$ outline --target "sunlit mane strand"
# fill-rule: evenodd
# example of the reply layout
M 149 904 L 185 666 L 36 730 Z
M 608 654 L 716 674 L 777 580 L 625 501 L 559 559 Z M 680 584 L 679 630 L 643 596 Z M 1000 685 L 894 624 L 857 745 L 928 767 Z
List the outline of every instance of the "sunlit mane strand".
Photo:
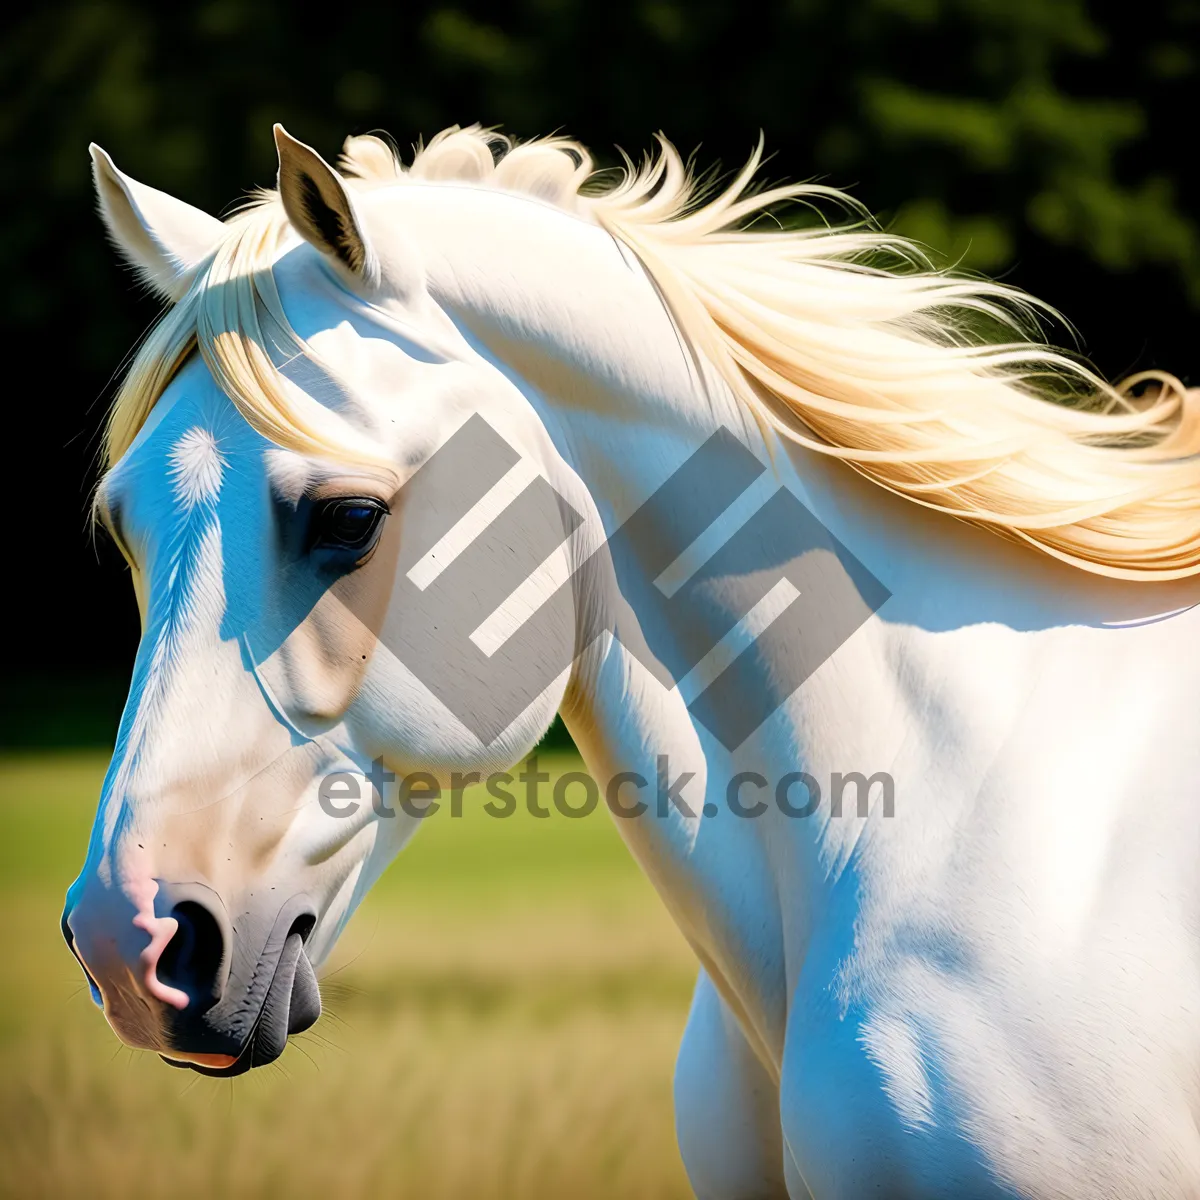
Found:
M 819 453 L 840 458 L 882 487 L 922 504 L 1024 541 L 1087 571 L 1133 580 L 1163 580 L 1200 574 L 1200 400 L 1172 375 L 1150 371 L 1112 387 L 1085 365 L 1039 340 L 1037 316 L 1055 314 L 1014 288 L 935 270 L 912 243 L 874 228 L 850 198 L 830 188 L 802 183 L 753 192 L 762 147 L 726 188 L 705 194 L 674 147 L 661 138 L 655 155 L 612 176 L 595 173 L 587 150 L 564 137 L 519 144 L 476 127 L 446 130 L 417 152 L 407 168 L 379 137 L 349 138 L 339 166 L 357 189 L 444 181 L 531 194 L 602 227 L 640 258 L 690 347 L 708 359 L 761 422 Z M 185 298 L 157 326 L 136 358 L 111 415 L 106 446 L 110 465 L 125 451 L 179 364 L 196 347 L 244 417 L 270 440 L 307 453 L 362 454 L 338 441 L 319 406 L 291 397 L 272 361 L 272 349 L 297 348 L 276 293 L 270 264 L 288 225 L 274 193 L 261 193 L 253 207 L 229 221 L 229 234 Z M 860 217 L 853 224 L 785 229 L 762 218 L 786 203 L 831 202 Z

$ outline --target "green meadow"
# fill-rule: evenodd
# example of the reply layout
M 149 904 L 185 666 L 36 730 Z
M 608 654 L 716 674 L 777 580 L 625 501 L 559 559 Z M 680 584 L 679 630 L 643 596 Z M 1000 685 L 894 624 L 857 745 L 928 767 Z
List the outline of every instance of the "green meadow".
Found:
M 0 757 L 0 887 L 6 934 L 0 964 L 0 1195 L 15 1197 L 330 1197 L 497 1198 L 684 1197 L 690 1195 L 674 1139 L 670 1078 L 696 969 L 692 956 L 629 855 L 604 808 L 584 819 L 490 818 L 468 791 L 462 819 L 433 815 L 369 896 L 322 975 L 325 1014 L 315 1028 L 293 1040 L 279 1063 L 233 1080 L 213 1080 L 165 1066 L 154 1055 L 122 1048 L 92 1003 L 57 927 L 64 892 L 80 865 L 106 760 L 101 752 L 57 752 Z M 542 757 L 552 773 L 579 767 L 573 755 Z

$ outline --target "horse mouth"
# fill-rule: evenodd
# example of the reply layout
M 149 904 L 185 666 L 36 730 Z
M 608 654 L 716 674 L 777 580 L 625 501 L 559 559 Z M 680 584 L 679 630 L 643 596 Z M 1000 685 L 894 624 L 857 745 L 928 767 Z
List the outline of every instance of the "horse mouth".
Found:
M 275 1061 L 283 1052 L 289 1036 L 309 1029 L 321 1015 L 321 1001 L 315 974 L 304 948 L 304 939 L 299 931 L 288 935 L 257 1017 L 241 1049 L 237 1054 L 195 1053 L 181 1047 L 174 1058 L 171 1050 L 159 1053 L 164 1062 L 173 1067 L 190 1069 L 200 1074 L 217 1078 L 230 1078 Z
M 232 1070 L 240 1061 L 240 1057 L 218 1054 L 193 1053 L 178 1051 L 176 1057 L 171 1057 L 166 1054 L 159 1054 L 162 1061 L 172 1067 L 195 1070 L 201 1073 L 218 1077 L 227 1077 L 241 1072 Z

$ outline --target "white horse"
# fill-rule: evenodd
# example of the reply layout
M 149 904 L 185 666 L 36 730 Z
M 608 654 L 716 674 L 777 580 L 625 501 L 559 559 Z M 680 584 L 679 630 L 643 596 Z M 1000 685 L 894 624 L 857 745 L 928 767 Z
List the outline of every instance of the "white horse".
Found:
M 648 779 L 644 812 L 617 824 L 702 964 L 675 1078 L 677 1137 L 699 1197 L 1200 1196 L 1200 613 L 1200 449 L 1193 397 L 1164 375 L 1138 396 L 1011 332 L 1025 302 L 1002 287 L 933 272 L 900 240 L 859 228 L 746 229 L 753 215 L 813 187 L 747 196 L 753 163 L 724 193 L 700 204 L 672 148 L 602 190 L 579 146 L 555 140 L 510 148 L 477 129 L 447 131 L 403 169 L 378 139 L 352 139 L 340 173 L 277 127 L 280 188 L 225 224 L 123 175 L 93 147 L 100 206 L 113 242 L 171 306 L 140 351 L 114 410 L 97 511 L 128 558 L 144 625 L 132 686 L 84 868 L 68 897 L 63 929 L 119 1037 L 206 1073 L 231 1074 L 270 1060 L 320 1013 L 314 974 L 359 901 L 420 820 L 384 775 L 428 774 L 424 788 L 520 761 L 561 711 L 591 770 L 623 813 Z M 782 490 L 812 537 L 780 550 L 756 523 Z M 588 571 L 649 510 L 612 571 Z M 465 431 L 482 437 L 473 460 L 439 457 Z M 687 501 L 646 509 L 693 468 Z M 494 529 L 490 572 L 478 570 L 477 541 Z M 836 805 L 855 771 L 860 802 Z

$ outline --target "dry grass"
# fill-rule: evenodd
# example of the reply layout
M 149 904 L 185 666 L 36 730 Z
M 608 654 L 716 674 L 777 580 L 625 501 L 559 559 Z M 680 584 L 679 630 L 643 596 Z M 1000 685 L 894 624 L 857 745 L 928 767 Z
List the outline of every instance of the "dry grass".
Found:
M 80 862 L 104 764 L 100 755 L 0 759 L 0 882 L 9 930 L 0 972 L 0 1195 L 26 1197 L 229 1196 L 474 1198 L 684 1197 L 689 1193 L 674 1140 L 669 1080 L 696 968 L 690 954 L 602 813 L 580 821 L 491 820 L 478 816 L 430 824 L 390 871 L 349 928 L 324 983 L 327 1016 L 289 1048 L 277 1066 L 226 1082 L 169 1069 L 152 1056 L 121 1049 L 88 998 L 56 928 L 63 892 Z

